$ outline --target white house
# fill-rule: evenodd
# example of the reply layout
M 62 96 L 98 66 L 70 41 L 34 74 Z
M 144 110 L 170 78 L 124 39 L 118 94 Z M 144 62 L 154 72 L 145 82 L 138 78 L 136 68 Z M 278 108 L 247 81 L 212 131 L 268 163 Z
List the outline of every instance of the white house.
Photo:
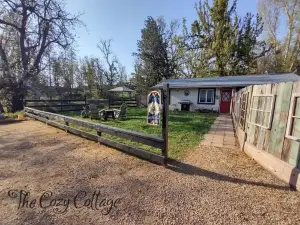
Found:
M 274 74 L 254 75 L 236 76 L 214 77 L 187 79 L 170 79 L 158 84 L 152 88 L 157 89 L 162 89 L 164 83 L 169 83 L 170 91 L 169 96 L 170 110 L 188 111 L 205 110 L 209 110 L 224 113 L 229 113 L 230 111 L 232 93 L 241 89 L 247 86 L 253 85 L 284 82 L 295 81 L 300 81 L 300 76 L 292 73 L 284 73 L 282 74 Z

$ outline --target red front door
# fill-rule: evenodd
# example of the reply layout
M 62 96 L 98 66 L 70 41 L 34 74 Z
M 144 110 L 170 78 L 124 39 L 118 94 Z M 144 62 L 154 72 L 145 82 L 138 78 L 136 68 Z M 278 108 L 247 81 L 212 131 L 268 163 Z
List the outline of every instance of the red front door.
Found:
M 221 93 L 220 108 L 220 113 L 230 113 L 231 97 L 232 93 L 232 89 L 221 89 Z

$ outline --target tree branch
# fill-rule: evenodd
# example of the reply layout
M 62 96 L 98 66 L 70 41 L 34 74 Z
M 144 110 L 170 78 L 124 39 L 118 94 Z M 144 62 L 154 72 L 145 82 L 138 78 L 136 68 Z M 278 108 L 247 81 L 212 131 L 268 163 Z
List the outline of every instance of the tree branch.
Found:
M 6 25 L 11 27 L 14 28 L 20 32 L 20 28 L 18 26 L 14 24 L 1 19 L 0 20 L 0 24 Z

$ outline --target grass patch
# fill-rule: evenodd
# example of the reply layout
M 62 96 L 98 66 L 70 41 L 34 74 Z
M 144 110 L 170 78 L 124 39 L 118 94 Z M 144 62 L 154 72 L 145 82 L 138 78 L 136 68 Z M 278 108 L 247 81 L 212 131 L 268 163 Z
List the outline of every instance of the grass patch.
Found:
M 195 149 L 203 138 L 204 134 L 207 133 L 210 127 L 216 118 L 216 114 L 211 113 L 183 112 L 170 112 L 169 117 L 169 156 L 172 158 L 177 159 L 185 155 L 190 150 Z M 146 119 L 146 108 L 129 108 L 128 113 L 128 119 L 123 121 L 113 120 L 110 117 L 108 121 L 85 119 L 84 120 L 96 123 L 100 123 L 111 126 L 157 136 L 162 136 L 161 126 L 148 125 Z M 160 154 L 160 150 L 155 148 L 120 138 L 111 136 L 103 133 L 103 136 L 118 142 L 135 146 Z M 61 114 L 78 118 L 80 118 L 80 112 L 66 112 Z M 96 132 L 92 130 L 80 127 L 80 129 L 95 134 Z M 69 124 L 73 127 L 77 126 L 73 124 Z
M 19 115 L 20 116 L 23 118 L 25 114 L 24 115 L 24 111 L 19 111 L 14 113 L 9 113 L 5 112 L 4 115 L 5 117 L 10 118 L 17 119 Z

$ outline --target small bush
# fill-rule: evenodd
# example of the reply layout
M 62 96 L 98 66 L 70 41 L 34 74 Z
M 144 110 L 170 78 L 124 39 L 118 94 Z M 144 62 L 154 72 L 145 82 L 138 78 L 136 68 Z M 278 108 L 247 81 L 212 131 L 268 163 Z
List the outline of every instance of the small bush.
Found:
M 23 117 L 25 116 L 24 111 L 17 111 L 19 112 L 11 113 L 4 113 L 4 115 L 5 117 L 17 119 L 19 115 Z

